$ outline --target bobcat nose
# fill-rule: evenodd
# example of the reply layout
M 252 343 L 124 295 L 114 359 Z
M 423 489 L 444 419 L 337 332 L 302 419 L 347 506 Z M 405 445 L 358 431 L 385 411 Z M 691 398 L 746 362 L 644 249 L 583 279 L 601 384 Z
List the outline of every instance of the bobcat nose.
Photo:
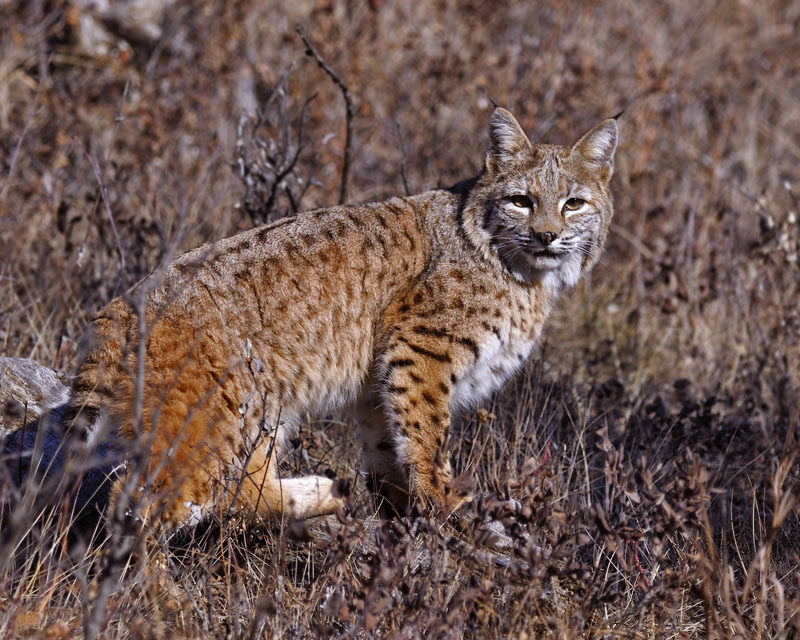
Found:
M 544 246 L 548 246 L 557 238 L 556 233 L 549 231 L 543 232 L 535 232 L 534 235 L 537 240 Z

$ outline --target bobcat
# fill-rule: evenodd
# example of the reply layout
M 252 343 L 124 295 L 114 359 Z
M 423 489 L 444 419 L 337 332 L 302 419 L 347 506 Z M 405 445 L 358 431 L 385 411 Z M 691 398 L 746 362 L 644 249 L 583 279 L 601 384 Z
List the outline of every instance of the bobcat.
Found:
M 445 508 L 451 470 L 443 448 L 454 410 L 472 405 L 496 389 L 525 362 L 559 293 L 577 282 L 599 257 L 613 212 L 609 188 L 617 139 L 616 119 L 603 120 L 570 147 L 532 144 L 512 114 L 499 107 L 491 115 L 485 169 L 476 177 L 450 188 L 377 203 L 340 206 L 306 212 L 194 249 L 108 305 L 95 317 L 84 338 L 85 357 L 74 380 L 68 416 L 88 424 L 112 424 L 131 451 L 145 450 L 146 470 L 134 487 L 150 503 L 149 517 L 172 529 L 196 523 L 216 509 L 241 508 L 263 515 L 287 514 L 300 519 L 333 512 L 342 500 L 330 479 L 316 476 L 280 479 L 278 470 L 284 445 L 305 415 L 354 406 L 363 443 L 363 471 L 375 492 L 402 514 L 414 493 L 435 507 Z M 112 509 L 126 483 L 123 471 L 112 490 Z

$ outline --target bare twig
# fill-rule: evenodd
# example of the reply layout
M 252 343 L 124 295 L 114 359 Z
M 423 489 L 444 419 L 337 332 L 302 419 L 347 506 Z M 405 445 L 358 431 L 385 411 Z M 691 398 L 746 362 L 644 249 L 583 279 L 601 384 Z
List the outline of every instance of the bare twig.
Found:
M 285 181 L 296 173 L 297 165 L 308 141 L 305 135 L 306 118 L 309 105 L 318 96 L 316 92 L 305 100 L 302 106 L 296 137 L 293 133 L 290 119 L 284 118 L 283 105 L 279 106 L 279 121 L 283 131 L 274 139 L 257 137 L 259 130 L 268 122 L 267 113 L 277 96 L 286 96 L 284 86 L 289 77 L 290 69 L 281 78 L 263 107 L 258 110 L 255 120 L 244 117 L 240 120 L 237 131 L 236 171 L 246 187 L 246 192 L 240 202 L 255 224 L 268 222 L 277 206 L 281 192 L 285 192 L 296 214 L 300 201 L 311 180 L 301 180 L 299 176 L 295 176 L 299 183 L 306 183 L 298 199 Z M 245 123 L 249 121 L 249 133 L 245 135 Z
M 285 167 L 277 171 L 270 195 L 264 208 L 267 213 L 271 212 L 277 198 L 279 189 L 283 181 L 294 169 L 296 165 L 303 147 L 303 132 L 305 119 L 308 105 L 319 95 L 315 93 L 306 99 L 302 107 L 298 132 L 298 136 L 297 147 L 292 157 Z
M 287 70 L 283 73 L 281 75 L 275 87 L 258 113 L 258 119 L 253 129 L 256 130 L 263 126 L 267 119 L 267 113 L 270 108 L 277 97 L 285 92 L 286 86 L 295 66 L 295 60 L 292 60 Z
M 116 227 L 109 203 L 106 185 L 99 165 L 95 158 L 91 156 L 86 148 L 76 136 L 75 140 L 80 147 L 92 167 L 96 179 L 100 188 L 101 197 L 116 241 L 120 257 L 120 267 L 119 271 L 120 275 L 125 271 L 126 266 L 125 253 L 123 249 L 121 239 Z
M 306 36 L 302 27 L 297 26 L 296 31 L 306 46 L 307 48 L 306 53 L 314 57 L 320 67 L 332 80 L 340 89 L 346 104 L 346 137 L 340 189 L 339 204 L 345 204 L 348 199 L 348 186 L 350 166 L 352 135 L 352 122 L 354 113 L 352 101 L 348 87 L 346 85 L 336 73 L 324 60 L 314 47 Z

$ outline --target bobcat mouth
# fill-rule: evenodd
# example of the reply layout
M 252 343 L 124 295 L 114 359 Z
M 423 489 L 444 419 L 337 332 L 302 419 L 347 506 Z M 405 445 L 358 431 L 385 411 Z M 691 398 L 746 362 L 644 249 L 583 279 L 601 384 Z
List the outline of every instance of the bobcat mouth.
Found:
M 497 251 L 500 258 L 507 268 L 523 281 L 532 282 L 547 272 L 561 268 L 569 251 L 562 247 L 545 246 L 532 238 L 521 237 L 510 230 L 506 230 L 494 236 Z
M 548 247 L 543 247 L 545 248 L 540 248 L 531 250 L 530 253 L 532 257 L 559 258 L 564 255 L 562 251 L 558 251 Z
M 528 262 L 530 267 L 537 271 L 547 271 L 559 268 L 567 252 L 555 250 L 549 247 L 539 247 L 537 248 L 531 248 L 528 253 Z
M 542 267 L 546 268 L 557 265 L 563 259 L 567 252 L 549 247 L 540 247 L 530 247 L 528 251 L 528 257 L 534 264 L 538 264 Z

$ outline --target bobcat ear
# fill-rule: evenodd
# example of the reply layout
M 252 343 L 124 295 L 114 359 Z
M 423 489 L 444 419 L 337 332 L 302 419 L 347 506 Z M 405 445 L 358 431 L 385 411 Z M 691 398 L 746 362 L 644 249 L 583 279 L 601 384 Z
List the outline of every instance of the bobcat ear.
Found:
M 616 119 L 610 118 L 599 123 L 577 141 L 572 148 L 572 154 L 577 154 L 600 173 L 603 180 L 608 183 L 613 175 L 614 156 L 617 144 L 618 130 Z
M 486 159 L 486 166 L 488 171 L 492 172 L 500 166 L 518 155 L 521 151 L 530 148 L 530 141 L 512 114 L 504 108 L 496 107 L 491 115 L 489 131 L 489 148 Z

